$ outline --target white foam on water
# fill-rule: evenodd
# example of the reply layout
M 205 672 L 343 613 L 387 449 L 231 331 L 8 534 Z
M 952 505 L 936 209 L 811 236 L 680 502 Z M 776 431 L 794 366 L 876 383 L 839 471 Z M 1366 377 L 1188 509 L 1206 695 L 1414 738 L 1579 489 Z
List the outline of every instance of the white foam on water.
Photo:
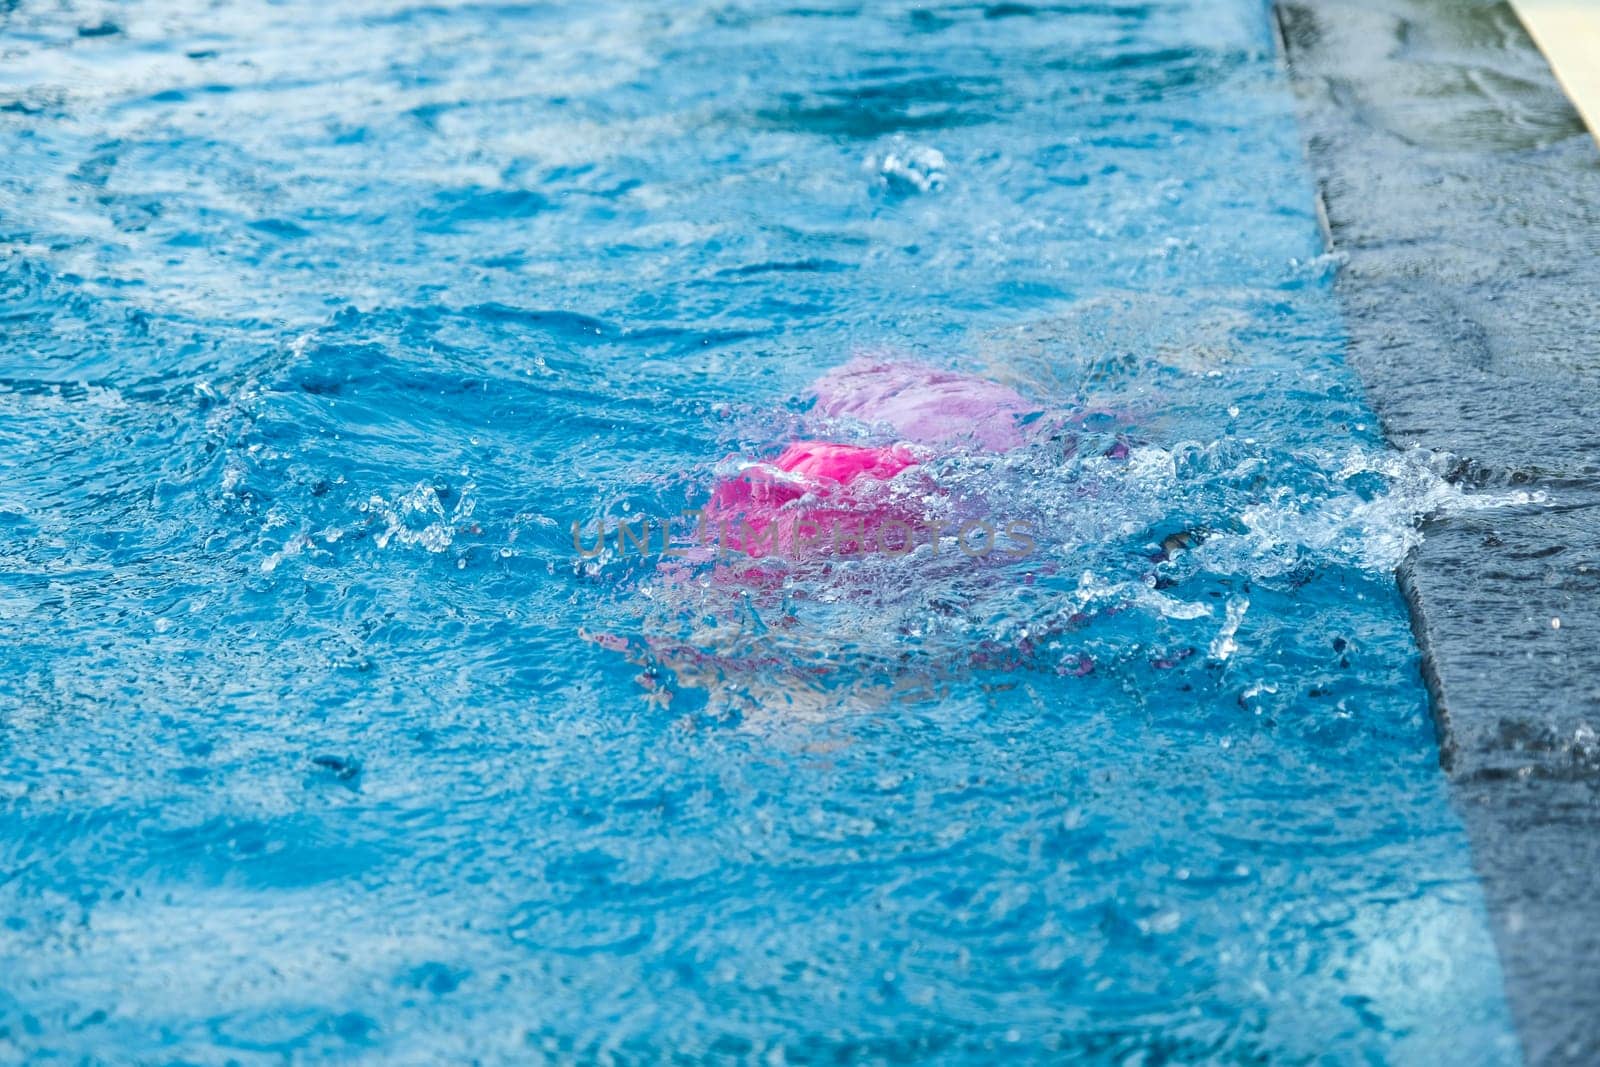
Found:
M 869 155 L 865 161 L 865 166 L 883 187 L 900 192 L 929 193 L 941 189 L 946 181 L 947 159 L 938 149 L 910 142 L 902 136 L 897 136 L 883 152 Z
M 1132 655 L 1154 636 L 1144 627 L 1110 626 L 1108 616 L 1135 612 L 1179 626 L 1213 617 L 1211 637 L 1199 639 L 1211 662 L 1225 662 L 1237 655 L 1251 600 L 1243 591 L 1216 602 L 1215 584 L 1290 578 L 1324 568 L 1352 568 L 1382 580 L 1422 542 L 1427 520 L 1487 509 L 1541 505 L 1543 496 L 1522 491 L 1471 491 L 1448 480 L 1451 456 L 1355 446 L 1342 453 L 1273 453 L 1235 439 L 1207 444 L 1139 445 L 1122 454 L 1085 447 L 1062 458 L 1041 444 L 1004 456 L 973 454 L 931 463 L 921 474 L 931 477 L 949 514 L 988 514 L 997 522 L 1025 518 L 1041 533 L 1038 552 L 1020 561 L 976 560 L 925 545 L 903 558 L 872 554 L 861 560 L 774 565 L 772 584 L 761 588 L 705 582 L 647 582 L 644 635 L 671 633 L 694 653 L 695 670 L 680 672 L 689 684 L 713 689 L 733 683 L 756 706 L 777 690 L 792 692 L 807 671 L 825 668 L 830 679 L 850 677 L 835 700 L 882 689 L 884 677 L 922 663 L 939 670 L 1020 648 L 1068 671 L 1080 661 L 1082 641 L 1124 643 Z M 808 702 L 821 707 L 829 696 L 813 692 Z

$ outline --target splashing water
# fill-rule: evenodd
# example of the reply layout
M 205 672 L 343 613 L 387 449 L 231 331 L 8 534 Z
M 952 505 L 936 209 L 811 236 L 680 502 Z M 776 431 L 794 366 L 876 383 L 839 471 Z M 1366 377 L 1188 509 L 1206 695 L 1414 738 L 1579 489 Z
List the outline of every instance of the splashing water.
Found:
M 862 456 L 966 440 L 979 447 L 910 458 L 871 472 L 874 491 L 818 512 L 804 483 L 787 491 L 788 505 L 763 519 L 753 499 L 724 500 L 718 488 L 707 512 L 724 539 L 695 572 L 671 562 L 640 582 L 644 629 L 632 638 L 606 634 L 606 643 L 648 667 L 640 679 L 661 703 L 669 699 L 668 675 L 708 691 L 723 714 L 794 715 L 801 690 L 811 716 L 847 713 L 875 700 L 948 679 L 947 665 L 1079 675 L 1138 663 L 1169 670 L 1206 648 L 1205 661 L 1220 665 L 1238 651 L 1237 635 L 1251 601 L 1246 593 L 1218 593 L 1265 582 L 1291 593 L 1325 570 L 1349 569 L 1381 581 L 1421 542 L 1423 521 L 1471 510 L 1536 506 L 1544 500 L 1528 492 L 1468 493 L 1446 479 L 1450 457 L 1372 448 L 1284 454 L 1236 441 L 1123 444 L 1140 431 L 1128 418 L 1102 418 L 1101 433 L 1034 432 L 1028 446 L 1012 426 L 1040 408 L 989 382 L 905 364 L 858 362 L 824 376 L 812 416 L 830 431 L 880 443 L 872 446 L 792 446 L 783 455 L 808 455 L 818 447 L 854 448 Z M 991 555 L 995 526 L 1027 530 L 1026 550 Z M 961 523 L 986 522 L 990 539 L 980 553 L 960 540 Z M 834 528 L 798 556 L 794 522 Z M 906 520 L 884 550 L 874 546 L 886 507 Z M 747 481 L 757 466 L 729 468 L 729 485 Z M 615 534 L 612 562 L 626 562 L 626 544 Z M 838 538 L 853 516 L 856 541 Z

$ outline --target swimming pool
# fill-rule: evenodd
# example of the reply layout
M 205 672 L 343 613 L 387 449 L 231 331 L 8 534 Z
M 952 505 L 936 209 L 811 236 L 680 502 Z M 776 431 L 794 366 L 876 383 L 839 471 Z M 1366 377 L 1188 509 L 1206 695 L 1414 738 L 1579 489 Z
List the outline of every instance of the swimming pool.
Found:
M 1497 504 L 1452 489 L 1428 457 L 1388 452 L 1350 373 L 1288 92 L 1259 2 L 1056 5 L 278 5 L 248 12 L 183 4 L 12 6 L 0 15 L 0 234 L 7 343 L 0 351 L 0 612 L 8 633 L 0 700 L 0 1045 L 9 1057 L 141 1061 L 909 1061 L 1300 1062 L 1333 1050 L 1397 1063 L 1517 1056 L 1463 833 L 1449 806 L 1394 568 L 1426 512 Z M 957 456 L 932 472 L 943 491 L 1045 530 L 1036 555 L 1004 570 L 879 558 L 792 578 L 778 665 L 689 685 L 579 635 L 665 633 L 701 607 L 664 598 L 654 559 L 577 559 L 570 525 L 675 511 L 705 498 L 726 456 L 768 457 L 811 428 L 807 383 L 863 351 L 991 377 L 1050 410 L 1115 412 L 1112 427 L 990 458 Z M 804 714 L 777 714 L 793 666 L 828 669 Z M 964 663 L 974 647 L 1013 650 L 1060 617 L 1075 619 L 1034 655 Z

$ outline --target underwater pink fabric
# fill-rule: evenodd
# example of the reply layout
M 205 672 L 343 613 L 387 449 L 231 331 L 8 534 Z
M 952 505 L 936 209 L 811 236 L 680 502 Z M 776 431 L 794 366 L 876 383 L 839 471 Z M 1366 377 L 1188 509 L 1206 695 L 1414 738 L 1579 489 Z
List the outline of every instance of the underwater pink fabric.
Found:
M 911 362 L 856 359 L 826 374 L 814 384 L 815 410 L 820 415 L 852 418 L 871 425 L 891 427 L 904 441 L 936 447 L 969 446 L 991 451 L 1004 451 L 1020 446 L 1024 441 L 1016 420 L 1034 409 L 1014 390 L 990 380 L 954 372 L 941 371 Z

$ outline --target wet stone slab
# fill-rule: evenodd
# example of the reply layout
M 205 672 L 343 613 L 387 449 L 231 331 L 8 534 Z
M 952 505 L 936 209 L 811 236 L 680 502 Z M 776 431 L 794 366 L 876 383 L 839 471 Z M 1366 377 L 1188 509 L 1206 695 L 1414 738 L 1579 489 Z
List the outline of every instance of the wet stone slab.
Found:
M 1350 354 L 1393 443 L 1449 452 L 1461 482 L 1484 487 L 1524 486 L 1539 503 L 1439 520 L 1402 574 L 1435 701 L 1442 751 L 1490 904 L 1510 998 L 1529 1063 L 1600 1063 L 1600 689 L 1600 334 L 1594 322 L 1600 285 L 1600 153 L 1509 5 L 1436 0 L 1298 1 L 1277 6 L 1282 42 L 1303 106 L 1310 156 L 1318 176 L 1330 247 L 1343 261 L 1338 285 L 1350 331 Z

